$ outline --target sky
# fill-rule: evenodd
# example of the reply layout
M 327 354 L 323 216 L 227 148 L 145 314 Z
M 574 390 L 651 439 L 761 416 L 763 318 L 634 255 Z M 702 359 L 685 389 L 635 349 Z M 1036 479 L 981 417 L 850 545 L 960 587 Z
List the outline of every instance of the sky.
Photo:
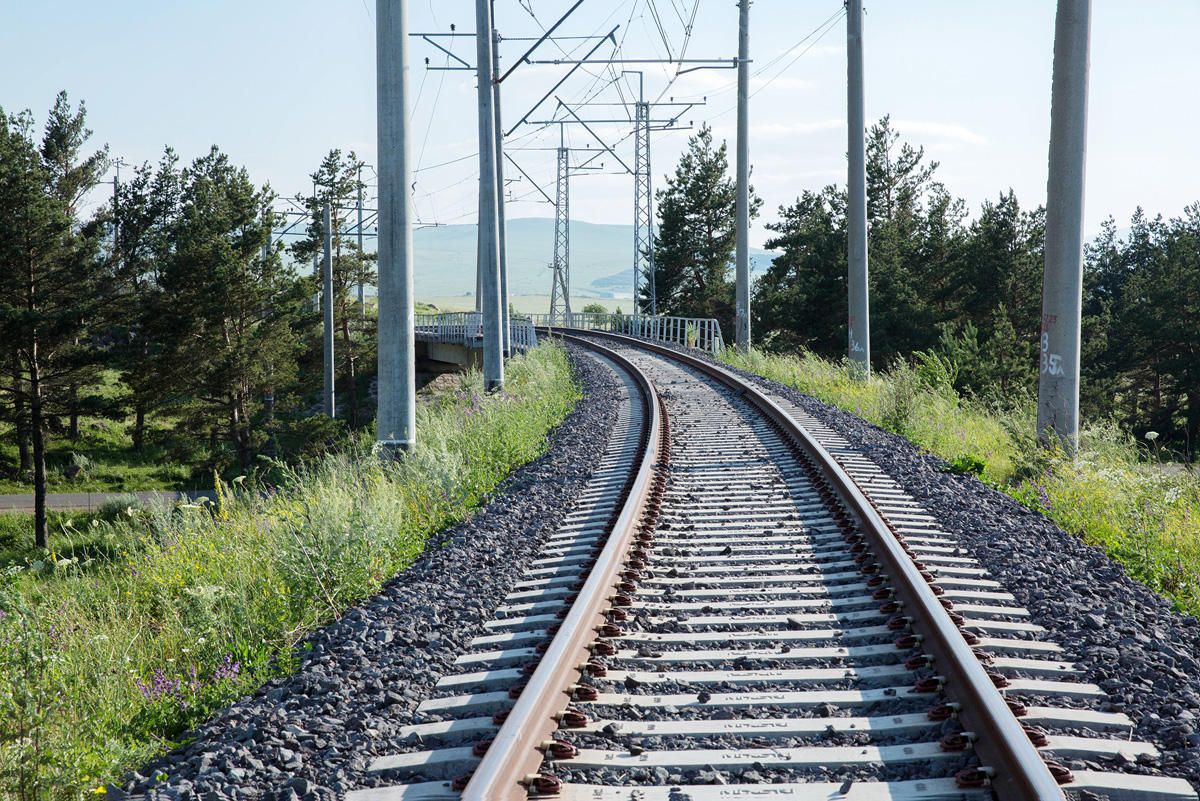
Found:
M 167 144 L 188 162 L 215 144 L 283 196 L 305 191 L 320 159 L 331 147 L 354 151 L 371 165 L 375 160 L 375 0 L 137 0 L 10 3 L 0 11 L 0 106 L 9 113 L 28 108 L 41 120 L 60 88 L 86 103 L 94 139 L 130 164 L 156 160 Z M 940 163 L 939 178 L 973 208 L 1010 188 L 1030 208 L 1046 198 L 1054 1 L 867 0 L 864 37 L 867 119 L 890 115 L 900 135 Z M 1170 217 L 1200 199 L 1200 49 L 1200 0 L 1094 0 L 1085 228 L 1092 235 L 1109 215 L 1123 225 L 1137 206 Z M 751 10 L 750 148 L 754 187 L 765 203 L 750 237 L 757 247 L 770 235 L 762 226 L 802 192 L 845 180 L 845 24 L 841 0 L 754 0 Z M 421 38 L 410 41 L 411 141 L 418 219 L 428 223 L 473 223 L 477 198 L 477 134 L 474 72 L 426 70 L 448 59 Z M 541 47 L 534 59 L 576 57 L 616 25 L 621 59 L 678 56 L 686 39 L 688 58 L 730 59 L 737 55 L 737 0 L 587 0 L 557 31 L 573 38 Z M 648 64 L 579 70 L 557 93 L 565 101 L 623 102 L 636 90 L 635 78 L 611 79 L 622 69 L 643 69 L 647 98 L 704 101 L 681 116 L 681 125 L 709 123 L 733 153 L 736 96 L 732 69 L 704 69 L 675 77 L 671 66 Z M 608 155 L 603 168 L 571 179 L 571 217 L 598 223 L 632 223 L 633 179 Z M 574 0 L 496 0 L 502 69 L 560 16 Z M 560 127 L 524 125 L 505 140 L 508 153 L 553 197 L 554 152 Z M 522 118 L 569 68 L 559 64 L 522 64 L 502 86 L 505 129 Z M 474 32 L 474 3 L 469 0 L 408 0 L 412 32 Z M 652 134 L 653 184 L 663 186 L 690 134 L 684 130 Z M 510 184 L 509 217 L 553 216 L 553 209 L 524 176 Z M 593 126 L 627 164 L 633 163 L 630 123 Z M 585 119 L 627 117 L 622 105 L 578 108 Z M 438 39 L 473 65 L 473 39 Z M 585 149 L 591 137 L 577 125 L 565 126 L 568 144 Z M 551 97 L 529 119 L 551 120 L 556 102 Z M 690 37 L 684 32 L 697 4 Z M 596 55 L 615 53 L 606 43 Z

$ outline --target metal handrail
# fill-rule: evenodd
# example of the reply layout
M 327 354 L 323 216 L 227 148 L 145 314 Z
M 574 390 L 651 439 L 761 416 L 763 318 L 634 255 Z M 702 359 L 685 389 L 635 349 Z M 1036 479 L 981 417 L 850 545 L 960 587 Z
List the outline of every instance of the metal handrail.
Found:
M 470 346 L 477 346 L 484 337 L 482 312 L 451 312 L 435 314 L 414 314 L 414 326 L 417 333 L 431 335 L 437 342 Z M 510 345 L 514 351 L 525 351 L 537 345 L 537 337 L 535 327 L 528 316 L 513 316 L 510 320 Z
M 695 348 L 716 354 L 725 349 L 719 322 L 713 318 L 696 318 L 615 313 L 574 312 L 558 315 L 541 314 L 531 315 L 534 326 L 553 328 L 566 328 L 620 334 L 648 340 Z

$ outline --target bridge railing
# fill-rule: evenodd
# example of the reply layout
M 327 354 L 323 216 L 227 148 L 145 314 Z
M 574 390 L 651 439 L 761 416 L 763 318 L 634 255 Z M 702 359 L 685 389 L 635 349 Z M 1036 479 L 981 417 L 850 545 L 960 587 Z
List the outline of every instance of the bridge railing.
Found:
M 725 348 L 718 322 L 712 318 L 692 318 L 588 312 L 557 315 L 531 315 L 534 324 L 538 326 L 571 328 L 612 332 L 704 350 L 716 354 Z
M 459 344 L 471 347 L 481 347 L 483 338 L 482 315 L 479 311 L 435 314 L 416 314 L 414 320 L 416 333 L 440 343 Z M 515 315 L 510 318 L 510 343 L 514 351 L 524 351 L 537 345 L 537 339 L 534 325 L 528 317 Z

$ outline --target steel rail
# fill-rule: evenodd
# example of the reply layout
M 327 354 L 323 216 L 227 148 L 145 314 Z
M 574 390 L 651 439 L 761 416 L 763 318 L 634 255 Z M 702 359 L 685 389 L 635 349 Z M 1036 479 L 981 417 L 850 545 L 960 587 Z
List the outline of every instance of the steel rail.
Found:
M 565 710 L 583 668 L 592 655 L 589 647 L 598 636 L 597 629 L 607 622 L 602 613 L 608 609 L 636 531 L 643 518 L 659 454 L 661 419 L 657 394 L 648 378 L 623 355 L 590 341 L 575 340 L 610 359 L 629 373 L 641 390 L 646 407 L 646 433 L 644 449 L 620 513 L 583 586 L 541 660 L 461 794 L 462 801 L 523 801 L 529 796 L 528 783 L 537 777 L 544 755 L 538 747 L 551 738 L 558 725 L 555 716 Z
M 993 771 L 991 787 L 1001 801 L 1064 801 L 1066 796 L 988 674 L 893 531 L 851 477 L 816 439 L 756 386 L 720 366 L 675 349 L 623 335 L 597 331 L 578 332 L 660 354 L 698 370 L 739 393 L 807 452 L 832 484 L 837 495 L 872 544 L 879 571 L 887 577 L 926 653 L 933 657 L 933 666 L 944 680 L 945 689 L 961 707 L 957 714 L 965 730 L 973 732 L 978 738 L 974 745 L 985 767 Z

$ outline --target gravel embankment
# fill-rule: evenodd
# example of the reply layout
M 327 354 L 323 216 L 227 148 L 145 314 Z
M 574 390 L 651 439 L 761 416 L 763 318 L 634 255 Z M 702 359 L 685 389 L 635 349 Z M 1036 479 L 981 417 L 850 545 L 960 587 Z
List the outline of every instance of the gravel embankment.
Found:
M 573 346 L 568 346 L 585 398 L 553 433 L 549 453 L 507 478 L 489 504 L 468 521 L 430 540 L 438 543 L 376 595 L 307 639 L 297 652 L 303 654 L 297 673 L 272 681 L 253 696 L 238 701 L 192 732 L 190 744 L 143 767 L 122 786 L 123 793 L 147 798 L 257 801 L 336 798 L 356 785 L 371 758 L 398 750 L 397 729 L 411 721 L 415 708 L 478 633 L 547 536 L 554 531 L 602 455 L 617 415 L 617 381 L 610 371 Z M 161 770 L 168 778 L 159 784 L 147 779 Z M 122 795 L 113 787 L 109 797 Z
M 906 440 L 850 414 L 783 385 L 734 369 L 772 392 L 782 395 L 836 431 L 871 458 L 919 502 L 1030 611 L 1032 620 L 1049 630 L 1044 638 L 1059 643 L 1084 671 L 1084 679 L 1102 686 L 1111 699 L 1103 709 L 1126 712 L 1136 723 L 1134 738 L 1153 742 L 1163 751 L 1161 760 L 1144 758 L 1124 768 L 1131 772 L 1160 772 L 1183 778 L 1200 788 L 1200 620 L 1176 613 L 1170 603 L 1130 577 L 1099 548 L 1085 544 L 1044 517 L 973 478 L 942 472 L 943 461 L 921 452 Z

